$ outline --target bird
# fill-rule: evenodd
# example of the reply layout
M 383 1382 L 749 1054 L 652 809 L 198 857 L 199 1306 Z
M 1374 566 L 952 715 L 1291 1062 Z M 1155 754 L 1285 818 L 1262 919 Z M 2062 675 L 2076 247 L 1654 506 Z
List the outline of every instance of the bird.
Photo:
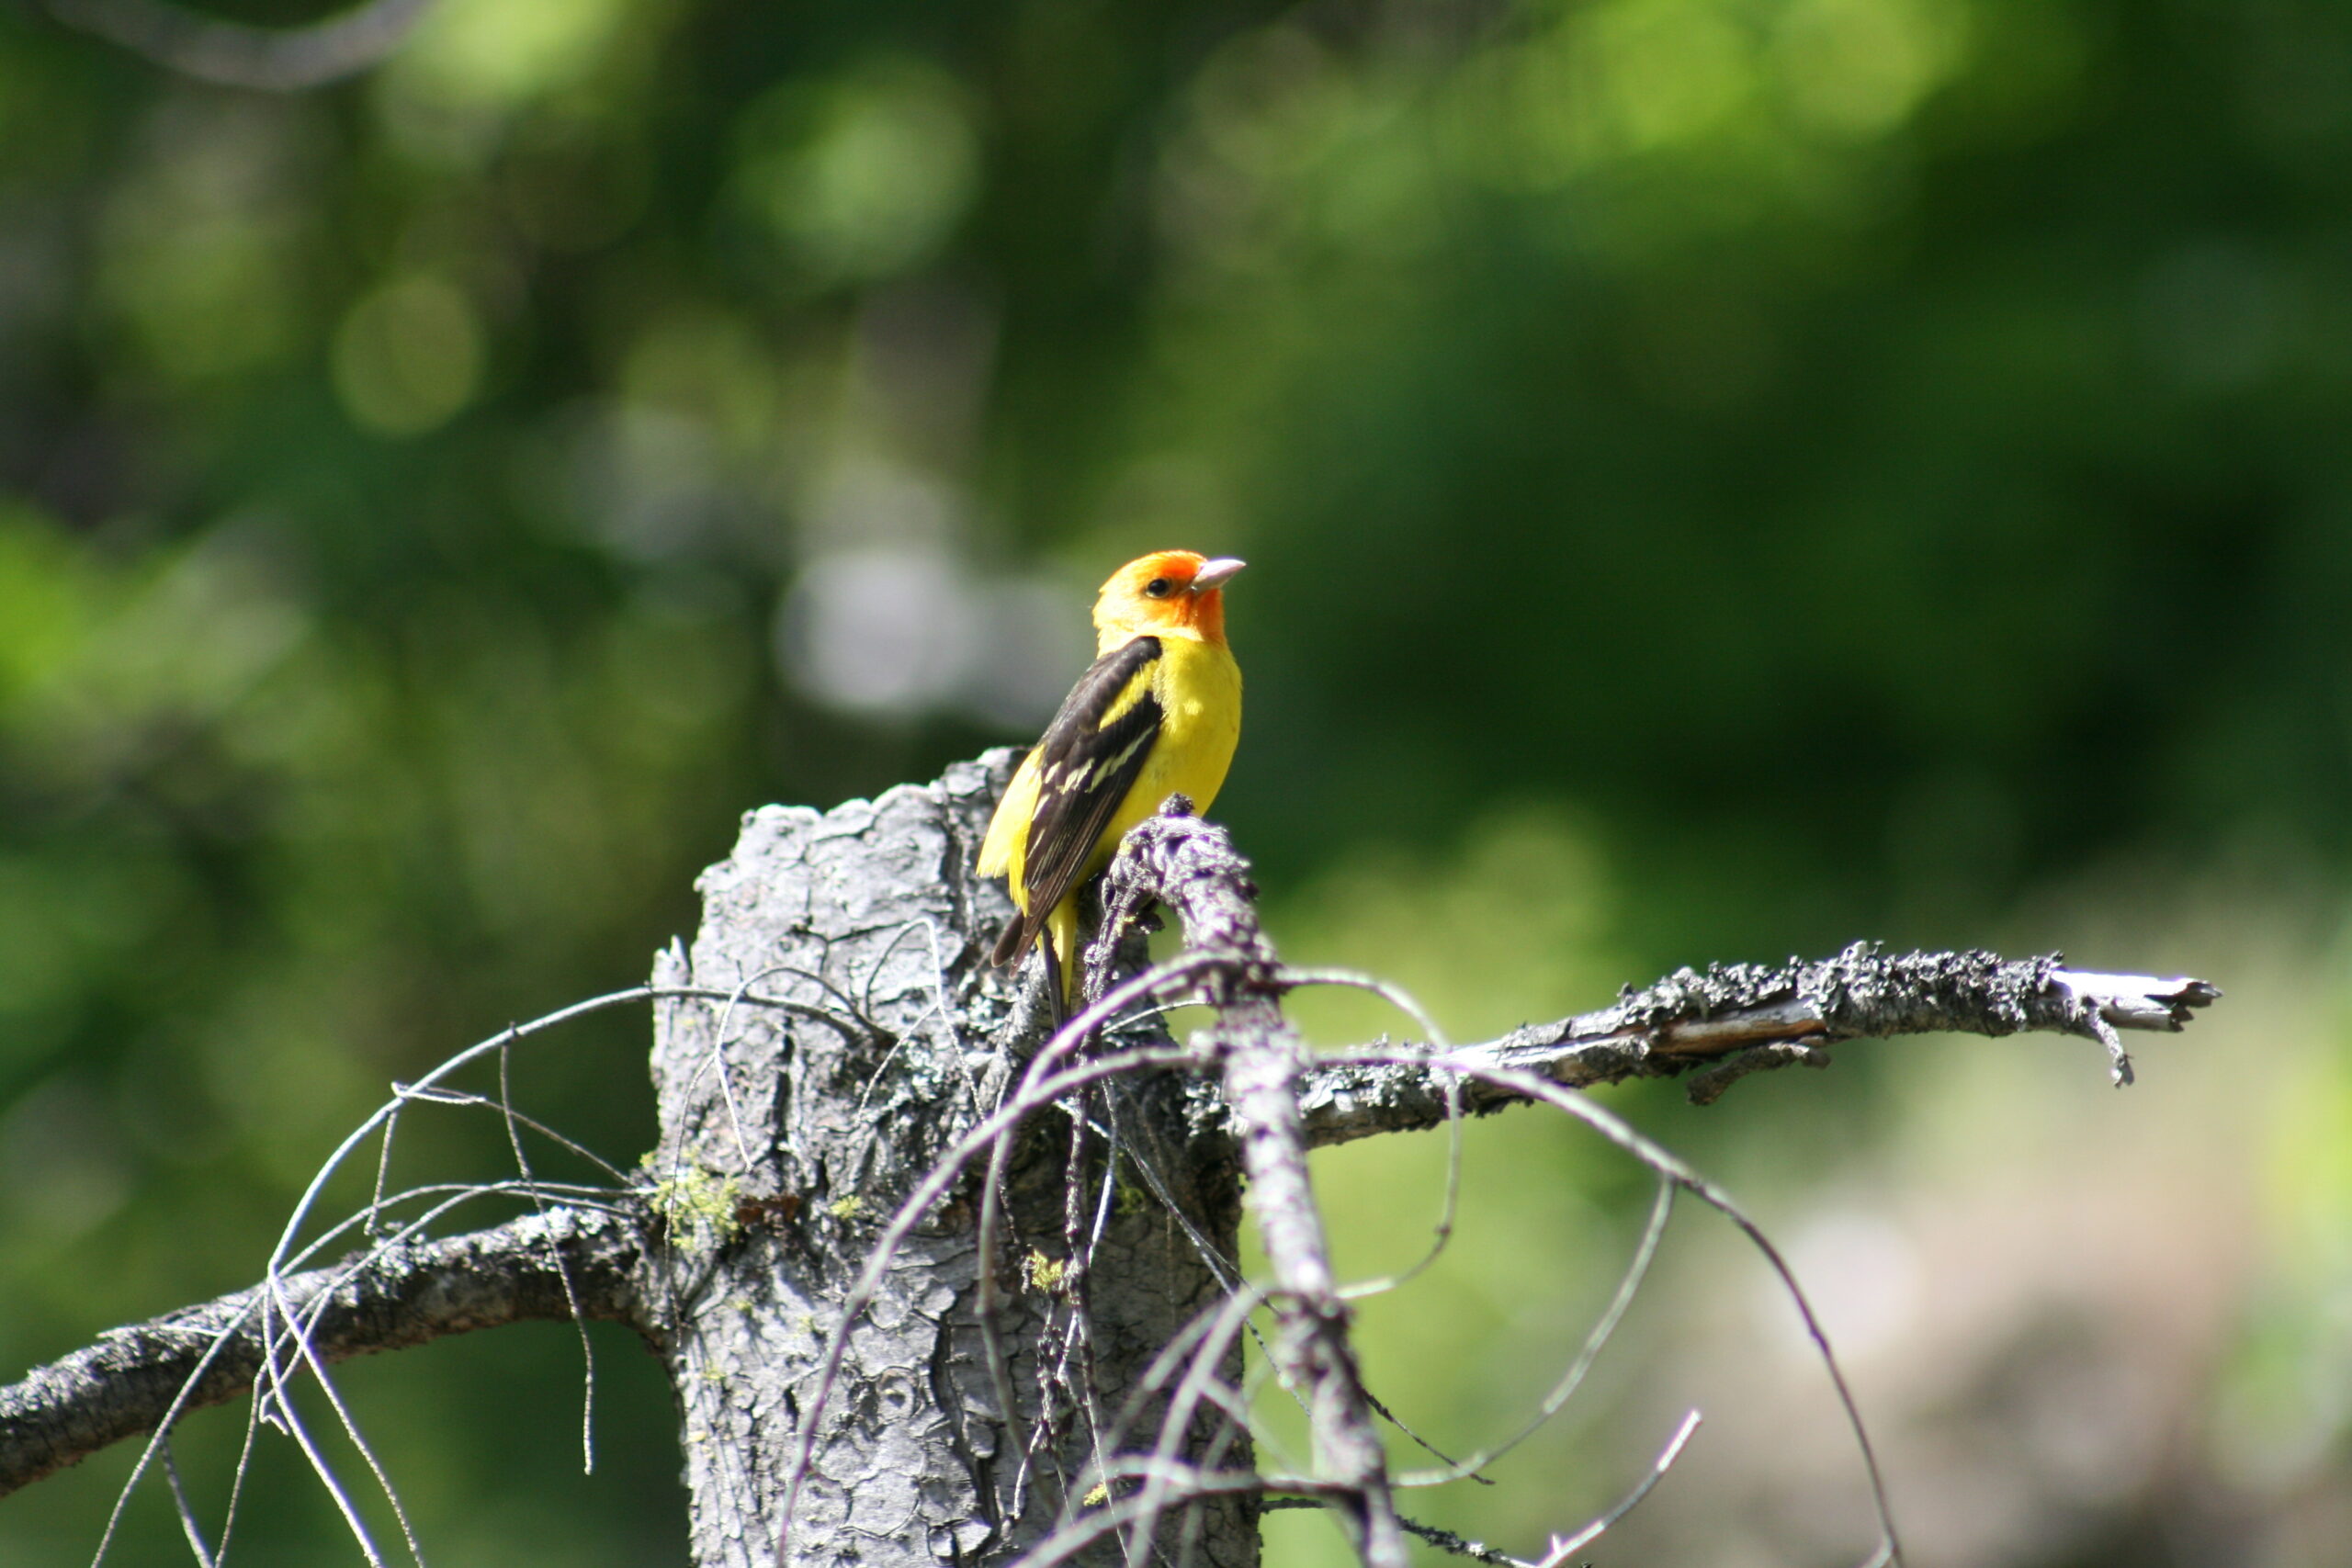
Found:
M 1003 876 L 1017 910 L 990 954 L 994 965 L 1015 964 L 1044 933 L 1049 1000 L 1057 1025 L 1066 1019 L 1077 987 L 1078 897 L 1088 881 L 1106 866 L 1125 834 L 1178 793 L 1205 812 L 1225 780 L 1239 736 L 1242 682 L 1225 636 L 1223 588 L 1246 562 L 1184 550 L 1162 550 L 1131 560 L 1104 581 L 1093 609 L 1098 653 L 1020 766 L 994 814 L 977 861 L 980 876 Z

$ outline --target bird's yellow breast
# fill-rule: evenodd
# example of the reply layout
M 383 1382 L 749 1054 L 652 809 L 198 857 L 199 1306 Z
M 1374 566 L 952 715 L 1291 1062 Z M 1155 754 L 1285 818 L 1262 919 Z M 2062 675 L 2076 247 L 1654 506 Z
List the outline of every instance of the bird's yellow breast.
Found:
M 1079 879 L 1081 883 L 1105 867 L 1126 831 L 1159 810 L 1170 795 L 1182 793 L 1204 813 L 1218 794 L 1238 744 L 1240 721 L 1241 678 L 1228 648 L 1188 637 L 1167 637 L 1151 671 L 1151 694 L 1163 714 L 1142 772 L 1091 852 Z M 1041 750 L 1034 749 L 1020 766 L 992 821 L 978 862 L 980 875 L 1007 875 L 1015 903 L 1024 910 L 1031 907 L 1026 879 L 1027 832 L 1040 793 Z
M 1170 794 L 1187 795 L 1197 811 L 1205 813 L 1219 792 L 1238 744 L 1240 725 L 1241 679 L 1238 665 L 1227 647 L 1191 637 L 1164 637 L 1161 658 L 1154 673 L 1154 695 L 1164 711 L 1160 729 L 1139 778 L 1119 807 L 1087 863 L 1087 876 L 1105 867 L 1126 831 L 1158 811 Z

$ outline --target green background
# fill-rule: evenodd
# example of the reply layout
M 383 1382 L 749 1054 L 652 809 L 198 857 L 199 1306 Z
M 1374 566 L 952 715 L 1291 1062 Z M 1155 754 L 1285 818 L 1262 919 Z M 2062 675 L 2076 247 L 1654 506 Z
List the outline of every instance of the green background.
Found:
M 2185 1042 L 2144 1042 L 2143 1087 L 2113 1095 L 2091 1048 L 2055 1042 L 1848 1047 L 1835 1071 L 1758 1079 L 1702 1113 L 1659 1087 L 1611 1100 L 1736 1190 L 1831 1302 L 1920 1564 L 2333 1563 L 2352 1527 L 2352 1113 L 2342 933 L 2352 760 L 2352 12 L 2335 0 L 1342 0 L 1311 5 L 441 0 L 380 68 L 315 92 L 254 93 L 164 70 L 21 1 L 0 8 L 0 1377 L 168 1307 L 251 1282 L 309 1173 L 387 1089 L 506 1022 L 639 979 L 750 806 L 865 795 L 1034 729 L 1084 658 L 1083 606 L 1101 576 L 1141 549 L 1182 544 L 1252 561 L 1228 597 L 1250 708 L 1222 817 L 1258 862 L 1284 951 L 1396 976 L 1462 1037 L 1589 1005 L 1679 963 L 1826 953 L 1849 941 L 2065 949 L 2086 966 L 2198 972 L 2232 994 Z M 1645 1304 L 1567 1417 L 1495 1473 L 1410 1509 L 1529 1554 L 1630 1484 L 1687 1404 L 1709 1416 L 1684 1465 L 1594 1562 L 1743 1564 L 1860 1559 L 1860 1474 L 1779 1303 L 1726 1227 L 1685 1215 Z M 577 1339 L 530 1327 L 353 1366 L 342 1378 L 435 1564 L 674 1563 L 684 1541 L 674 1434 L 656 1367 L 624 1337 L 599 1340 L 597 1474 L 579 1476 Z M 1468 1450 L 1523 1416 L 1606 1296 L 1646 1193 L 1592 1142 L 1523 1111 L 1476 1130 L 1464 1235 L 1438 1271 L 1365 1309 L 1378 1387 L 1441 1448 Z M 650 1139 L 641 1015 L 583 1022 L 515 1056 L 520 1103 L 623 1167 Z M 1327 1163 L 1345 1258 L 1366 1275 L 1411 1258 L 1395 1216 L 1435 1212 L 1442 1139 L 1340 1150 Z M 358 1560 L 292 1445 L 266 1432 L 232 1562 Z M 0 1505 L 0 1561 L 85 1562 L 131 1458 L 114 1453 Z M 493 1178 L 507 1156 L 494 1120 L 452 1109 L 403 1131 L 401 1179 Z M 215 1529 L 240 1416 L 190 1422 L 183 1469 Z M 112 1562 L 187 1561 L 162 1490 L 132 1500 Z M 1269 1562 L 1333 1562 L 1328 1529 L 1288 1515 Z M 1363 1002 L 1315 1002 L 1320 1039 L 1399 1026 Z

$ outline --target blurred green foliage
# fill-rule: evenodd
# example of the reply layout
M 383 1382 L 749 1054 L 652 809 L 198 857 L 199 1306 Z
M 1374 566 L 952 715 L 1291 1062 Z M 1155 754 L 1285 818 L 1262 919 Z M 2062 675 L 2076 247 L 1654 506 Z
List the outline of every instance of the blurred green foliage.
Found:
M 1224 801 L 1301 956 L 1389 967 L 1466 1033 L 1583 1004 L 1674 962 L 1822 950 L 1854 937 L 1975 942 L 2024 895 L 2123 857 L 2166 873 L 2231 863 L 2305 898 L 2339 885 L 2352 840 L 2352 12 L 2335 0 L 1677 0 L 721 5 L 687 0 L 440 0 L 379 69 L 318 92 L 276 96 L 204 85 L 77 32 L 22 0 L 0 22 L 0 1363 L 21 1368 L 119 1322 L 249 1281 L 300 1182 L 385 1089 L 509 1020 L 634 980 L 751 805 L 865 794 L 1032 727 L 1076 668 L 1091 585 L 1138 549 L 1179 543 L 1250 558 L 1231 611 L 1250 686 L 1249 739 Z M 575 1348 L 557 1334 L 441 1348 L 369 1371 L 437 1562 L 664 1562 L 678 1510 L 657 1386 L 619 1350 L 599 1480 L 569 1474 Z M 537 1113 L 623 1164 L 647 1139 L 640 1019 L 589 1022 L 516 1067 Z M 82 1561 L 120 1463 L 0 1506 L 0 1558 Z M 337 1529 L 313 1488 L 286 1479 L 254 1517 L 254 1556 L 312 1562 Z M 497 1171 L 502 1133 L 419 1133 L 434 1176 Z M 121 1561 L 171 1561 L 169 1512 L 143 1494 Z M 2248 1352 L 2257 1393 L 2302 1351 Z M 2308 1312 L 2269 1322 L 2263 1347 L 2318 1333 Z M 221 15 L 295 23 L 300 6 L 254 3 Z M 1371 1013 L 1316 1014 L 1337 1039 Z

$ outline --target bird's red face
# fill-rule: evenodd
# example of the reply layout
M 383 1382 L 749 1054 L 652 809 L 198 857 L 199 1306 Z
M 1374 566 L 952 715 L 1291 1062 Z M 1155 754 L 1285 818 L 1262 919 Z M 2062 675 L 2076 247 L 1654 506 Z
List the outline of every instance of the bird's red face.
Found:
M 1185 549 L 1149 554 L 1122 567 L 1103 585 L 1094 611 L 1095 624 L 1105 643 L 1142 635 L 1194 636 L 1216 644 L 1225 641 L 1221 588 L 1245 563 L 1231 558 L 1211 558 Z

